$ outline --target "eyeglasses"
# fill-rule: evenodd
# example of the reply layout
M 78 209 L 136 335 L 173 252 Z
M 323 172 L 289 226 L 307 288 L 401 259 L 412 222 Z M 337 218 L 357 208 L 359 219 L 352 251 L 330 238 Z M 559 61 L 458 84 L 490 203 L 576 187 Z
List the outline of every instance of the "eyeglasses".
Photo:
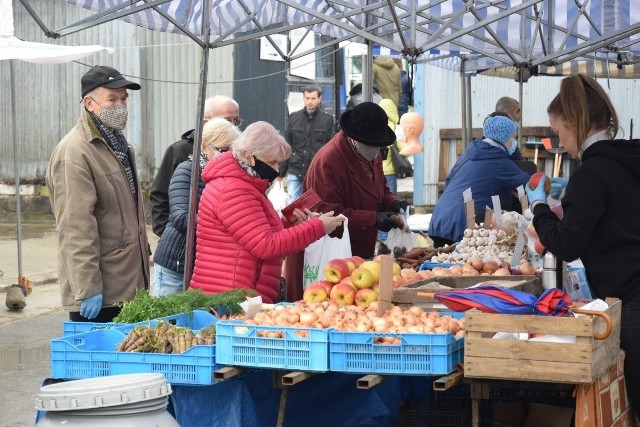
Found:
M 228 117 L 224 117 L 224 119 L 238 127 L 242 125 L 243 121 L 244 120 L 240 117 L 232 117 L 234 118 Z

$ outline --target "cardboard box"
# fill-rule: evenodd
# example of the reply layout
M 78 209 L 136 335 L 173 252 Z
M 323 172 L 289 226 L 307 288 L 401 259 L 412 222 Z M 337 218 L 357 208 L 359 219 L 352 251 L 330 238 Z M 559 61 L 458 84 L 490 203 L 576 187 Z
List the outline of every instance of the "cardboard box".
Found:
M 611 298 L 606 300 L 610 307 L 605 311 L 611 318 L 613 327 L 608 339 L 596 340 L 593 336 L 606 330 L 606 323 L 601 317 L 593 316 L 567 317 L 498 314 L 482 313 L 476 309 L 465 312 L 466 326 L 464 367 L 465 377 L 566 383 L 577 384 L 592 383 L 609 369 L 617 360 L 620 341 L 620 325 L 621 303 L 618 299 Z M 493 339 L 491 337 L 498 332 L 576 336 L 576 343 Z

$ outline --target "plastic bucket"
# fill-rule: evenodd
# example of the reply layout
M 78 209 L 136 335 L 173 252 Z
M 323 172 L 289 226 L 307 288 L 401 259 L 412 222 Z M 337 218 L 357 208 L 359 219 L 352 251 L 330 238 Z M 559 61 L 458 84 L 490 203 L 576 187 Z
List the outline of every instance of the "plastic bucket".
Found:
M 128 374 L 70 381 L 41 387 L 36 402 L 36 409 L 47 413 L 37 422 L 36 427 L 64 426 L 69 427 L 94 427 L 112 425 L 120 427 L 181 427 L 178 423 L 167 411 L 168 397 L 171 393 L 171 387 L 162 374 L 153 373 L 149 374 Z

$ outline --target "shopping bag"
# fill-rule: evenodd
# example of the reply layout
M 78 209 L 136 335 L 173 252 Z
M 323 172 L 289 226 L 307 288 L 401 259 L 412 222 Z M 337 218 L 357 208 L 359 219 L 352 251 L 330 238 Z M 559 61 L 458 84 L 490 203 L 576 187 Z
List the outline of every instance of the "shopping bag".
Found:
M 287 194 L 282 185 L 282 180 L 276 180 L 273 184 L 267 196 L 267 197 L 271 202 L 275 210 L 282 215 L 280 211 L 287 205 Z
M 333 259 L 338 259 L 347 258 L 352 256 L 348 225 L 348 219 L 345 218 L 343 225 L 343 233 L 341 238 L 333 237 L 326 235 L 310 245 L 306 248 L 304 253 L 303 276 L 303 290 L 309 285 L 319 280 L 325 280 L 324 268 L 328 262 Z
M 391 158 L 393 167 L 396 175 L 402 176 L 413 173 L 413 169 L 411 164 L 407 157 L 400 155 L 399 150 L 395 142 L 390 146 L 391 152 Z
M 398 248 L 398 252 L 405 253 L 415 247 L 417 237 L 416 234 L 411 231 L 408 222 L 410 207 L 407 207 L 406 212 L 402 212 L 399 214 L 402 218 L 404 222 L 404 228 L 393 228 L 388 232 L 385 244 L 393 253 L 395 248 Z

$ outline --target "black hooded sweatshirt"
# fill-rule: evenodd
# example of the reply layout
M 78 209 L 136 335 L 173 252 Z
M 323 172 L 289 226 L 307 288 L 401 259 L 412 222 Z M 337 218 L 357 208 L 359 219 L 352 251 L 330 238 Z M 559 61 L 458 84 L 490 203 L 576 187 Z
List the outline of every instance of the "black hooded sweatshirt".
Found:
M 598 298 L 615 297 L 627 302 L 640 295 L 640 140 L 606 140 L 596 142 L 584 151 L 581 164 L 571 176 L 562 201 L 563 219 L 559 220 L 546 204 L 539 204 L 535 207 L 533 223 L 541 242 L 551 253 L 568 262 L 580 258 L 585 267 L 590 285 Z

